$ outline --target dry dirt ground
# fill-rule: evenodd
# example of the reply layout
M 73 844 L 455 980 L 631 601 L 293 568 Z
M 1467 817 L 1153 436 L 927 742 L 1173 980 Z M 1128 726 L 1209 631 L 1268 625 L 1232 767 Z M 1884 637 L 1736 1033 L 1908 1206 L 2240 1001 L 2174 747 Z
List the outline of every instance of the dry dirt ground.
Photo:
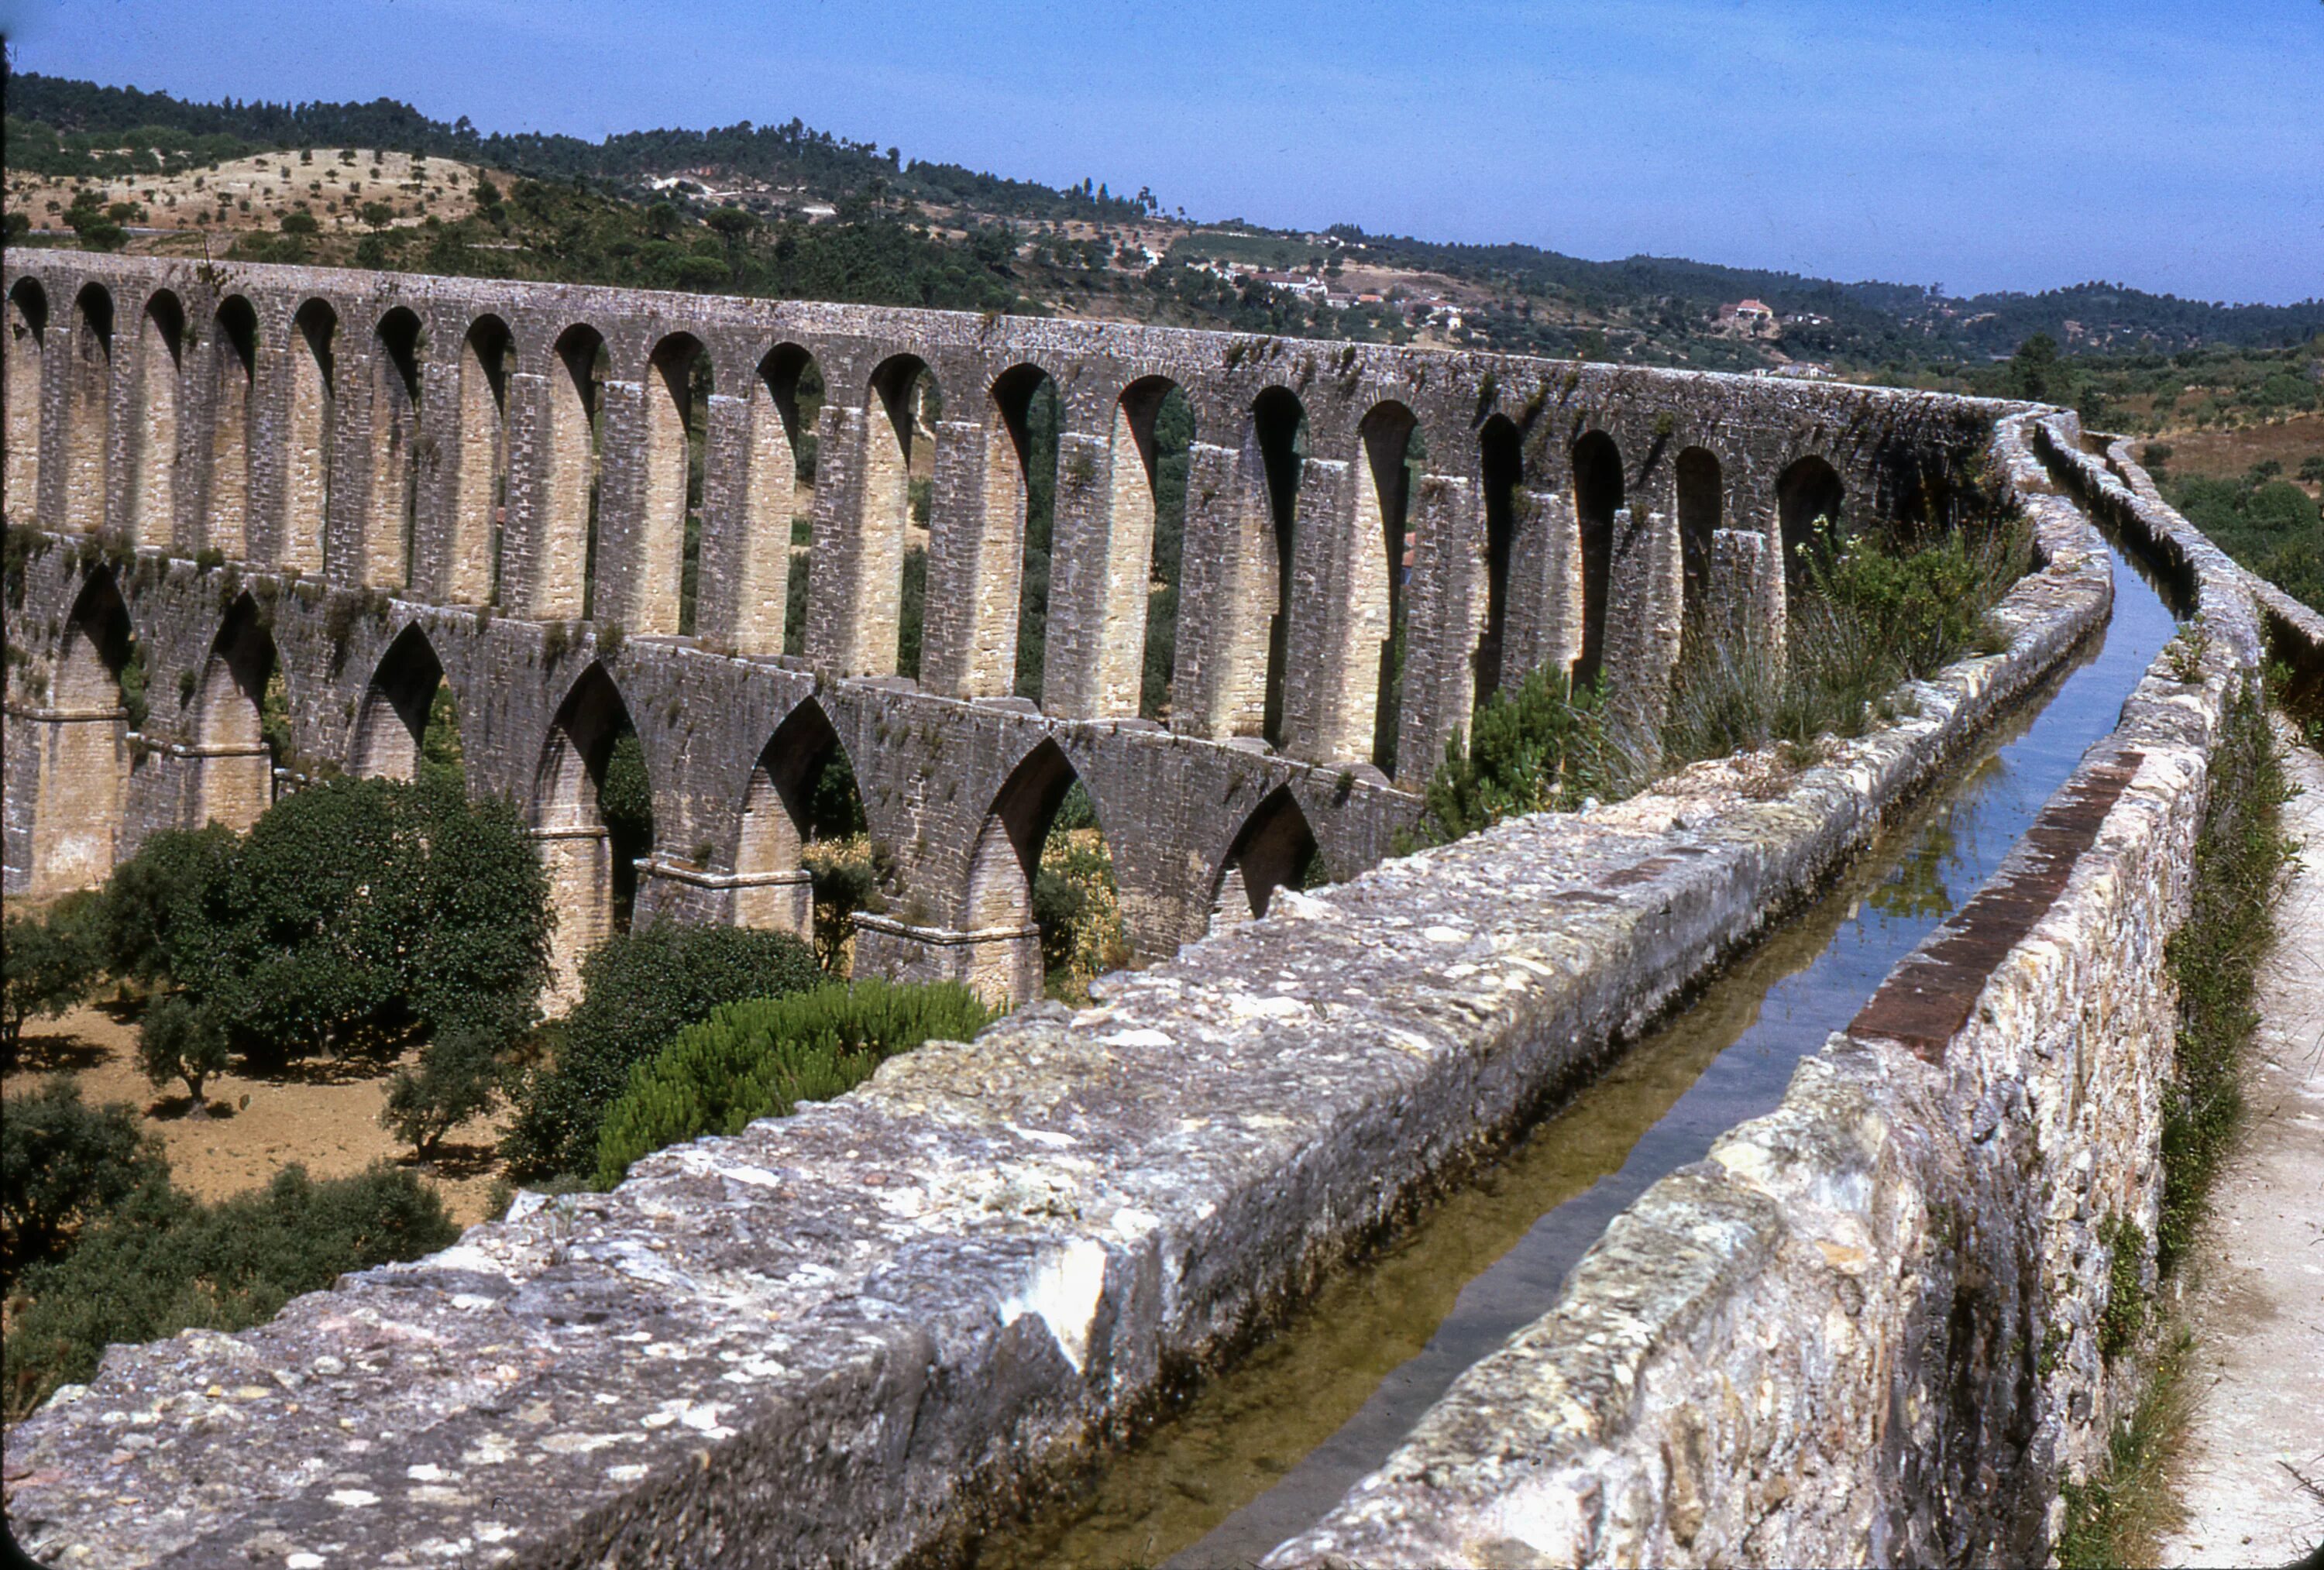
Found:
M 2194 1343 L 2186 1374 L 2196 1408 L 2166 1477 L 2185 1518 L 2160 1544 L 2160 1563 L 2172 1565 L 2289 1565 L 2324 1543 L 2324 757 L 2293 746 L 2289 772 L 2304 792 L 2285 808 L 2286 831 L 2305 844 L 2280 913 L 2280 939 L 2260 976 L 2262 1021 L 2246 1082 L 2247 1120 L 2243 1142 L 2219 1173 L 2190 1294 Z
M 2168 430 L 2150 439 L 2171 447 L 2168 469 L 2172 474 L 2239 478 L 2261 461 L 2273 459 L 2282 464 L 2285 478 L 2293 478 L 2304 458 L 2324 454 L 2324 412 L 2316 412 L 2257 425 L 2233 428 L 2206 427 Z M 2305 487 L 2315 495 L 2317 487 Z
M 205 1088 L 214 1111 L 206 1118 L 192 1117 L 181 1083 L 155 1089 L 135 1065 L 135 1029 L 101 1008 L 82 1006 L 58 1019 L 28 1023 L 19 1069 L 5 1079 L 7 1094 L 29 1090 L 53 1071 L 70 1074 L 87 1103 L 126 1102 L 138 1110 L 142 1126 L 161 1136 L 176 1185 L 199 1199 L 215 1200 L 264 1184 L 283 1167 L 299 1161 L 317 1179 L 349 1175 L 381 1159 L 409 1162 L 411 1153 L 377 1124 L 392 1064 L 317 1062 L 300 1066 L 282 1078 L 259 1079 L 231 1073 L 217 1076 Z M 484 1218 L 497 1163 L 492 1153 L 500 1131 L 493 1122 L 479 1118 L 447 1134 L 434 1169 L 421 1173 L 438 1189 L 455 1222 L 465 1226 Z

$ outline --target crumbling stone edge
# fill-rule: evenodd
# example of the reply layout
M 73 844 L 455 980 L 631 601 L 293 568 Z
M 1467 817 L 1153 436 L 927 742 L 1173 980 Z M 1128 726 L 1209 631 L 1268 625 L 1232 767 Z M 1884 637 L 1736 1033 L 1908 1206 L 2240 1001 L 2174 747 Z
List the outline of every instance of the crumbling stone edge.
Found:
M 1277 1548 L 1267 1569 L 1384 1564 L 1509 1565 L 2043 1562 L 2062 1520 L 2058 1483 L 2100 1465 L 2112 1421 L 2138 1395 L 2139 1371 L 2099 1350 L 2114 1248 L 2137 1248 L 2149 1288 L 2161 1183 L 2160 1134 L 2177 1018 L 2164 946 L 2184 915 L 2212 754 L 2230 705 L 2258 673 L 2263 612 L 2280 614 L 2241 570 L 2166 505 L 2117 448 L 2117 474 L 2086 451 L 2070 414 L 2020 423 L 2061 484 L 2177 569 L 2209 629 L 2198 681 L 2178 681 L 2166 654 L 1992 881 L 1898 969 L 1851 1026 L 1802 1065 L 1780 1109 L 1729 1131 L 1703 1161 L 1666 1177 L 1618 1218 L 1575 1269 L 1554 1308 L 1458 1382 L 1403 1447 L 1314 1529 Z M 2013 442 L 2012 468 L 2023 474 L 2034 455 Z
M 1308 1294 L 1321 1274 L 1504 1140 L 1532 1112 L 1826 877 L 1965 740 L 2099 625 L 2112 595 L 2102 541 L 2005 426 L 1996 447 L 2033 513 L 2045 562 L 1997 611 L 2012 645 L 1914 687 L 1911 715 L 1785 778 L 1765 756 L 1696 766 L 1645 796 L 1582 814 L 1535 816 L 1371 871 L 1107 985 L 1095 1008 L 1024 1008 L 967 1044 L 931 1043 L 842 1099 L 648 1157 L 616 1193 L 528 1201 L 429 1259 L 353 1276 L 254 1330 L 110 1349 L 91 1385 L 63 1391 L 7 1437 L 8 1512 L 22 1542 L 51 1564 L 364 1565 L 451 1563 L 882 1564 L 946 1557 Z M 1642 1261 L 1640 1291 L 1673 1262 Z

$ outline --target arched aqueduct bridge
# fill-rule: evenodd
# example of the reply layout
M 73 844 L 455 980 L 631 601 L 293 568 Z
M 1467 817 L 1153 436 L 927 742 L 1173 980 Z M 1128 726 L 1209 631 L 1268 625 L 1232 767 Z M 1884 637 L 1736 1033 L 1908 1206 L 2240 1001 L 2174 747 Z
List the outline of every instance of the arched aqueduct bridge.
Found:
M 637 910 L 801 930 L 808 921 L 806 792 L 843 748 L 901 894 L 886 913 L 858 916 L 859 966 L 967 978 L 996 996 L 1038 994 L 1040 961 L 1028 892 L 1049 821 L 1078 779 L 1111 842 L 1130 940 L 1150 956 L 1255 912 L 1314 855 L 1342 877 L 1376 862 L 1481 699 L 1541 666 L 1605 683 L 1617 702 L 1651 715 L 1692 617 L 1783 625 L 1784 546 L 1820 518 L 1942 517 L 1989 436 L 1992 407 L 1933 394 L 1127 326 L 252 265 L 18 251 L 6 259 L 6 518 L 32 528 L 11 624 L 5 868 L 9 892 L 89 886 L 155 828 L 251 822 L 299 767 L 407 774 L 439 685 L 456 700 L 471 789 L 508 793 L 530 812 L 556 887 L 560 977 L 612 922 L 617 869 L 595 797 L 613 736 L 633 725 L 651 777 L 656 843 L 635 861 Z M 1038 400 L 1055 394 L 1058 429 L 1038 702 L 1017 695 Z M 1178 399 L 1185 510 L 1157 531 L 1162 412 Z M 290 744 L 278 759 L 260 727 L 276 678 Z M 146 708 L 134 735 L 119 683 L 141 661 Z M 1175 629 L 1148 624 L 1157 589 L 1176 595 Z M 905 581 L 924 571 L 924 614 L 914 623 Z M 795 626 L 792 574 L 812 574 Z M 1156 540 L 1182 526 L 1177 563 Z

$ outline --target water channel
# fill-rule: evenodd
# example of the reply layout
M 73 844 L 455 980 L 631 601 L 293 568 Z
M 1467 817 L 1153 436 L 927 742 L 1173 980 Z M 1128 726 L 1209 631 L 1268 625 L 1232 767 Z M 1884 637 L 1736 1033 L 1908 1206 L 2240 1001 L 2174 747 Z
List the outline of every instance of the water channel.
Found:
M 1724 1130 L 1776 1106 L 1798 1061 L 1848 1024 L 1887 973 L 1993 871 L 2088 748 L 2116 728 L 2123 702 L 2175 629 L 2172 610 L 2117 549 L 2115 606 L 2108 627 L 2009 714 L 1886 831 L 1824 896 L 1721 973 L 1699 996 L 1468 1185 L 1431 1209 L 1390 1247 L 1333 1281 L 1304 1312 L 1094 1477 L 1080 1495 L 1018 1533 L 981 1545 L 979 1570 L 1112 1570 L 1129 1564 L 1201 1570 L 1248 1565 L 1328 1512 L 1355 1483 L 1378 1467 L 1460 1373 L 1548 1308 L 1569 1269 L 1618 1213 L 1665 1173 L 1701 1158 Z

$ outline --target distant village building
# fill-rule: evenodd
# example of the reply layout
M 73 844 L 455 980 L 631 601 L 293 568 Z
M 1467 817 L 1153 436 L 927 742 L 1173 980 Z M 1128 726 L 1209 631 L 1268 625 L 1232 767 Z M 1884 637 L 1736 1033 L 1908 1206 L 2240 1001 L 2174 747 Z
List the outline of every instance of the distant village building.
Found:
M 1747 333 L 1759 333 L 1774 328 L 1776 320 L 1775 314 L 1770 307 L 1755 298 L 1747 298 L 1735 305 L 1722 307 L 1720 315 L 1720 319 Z

